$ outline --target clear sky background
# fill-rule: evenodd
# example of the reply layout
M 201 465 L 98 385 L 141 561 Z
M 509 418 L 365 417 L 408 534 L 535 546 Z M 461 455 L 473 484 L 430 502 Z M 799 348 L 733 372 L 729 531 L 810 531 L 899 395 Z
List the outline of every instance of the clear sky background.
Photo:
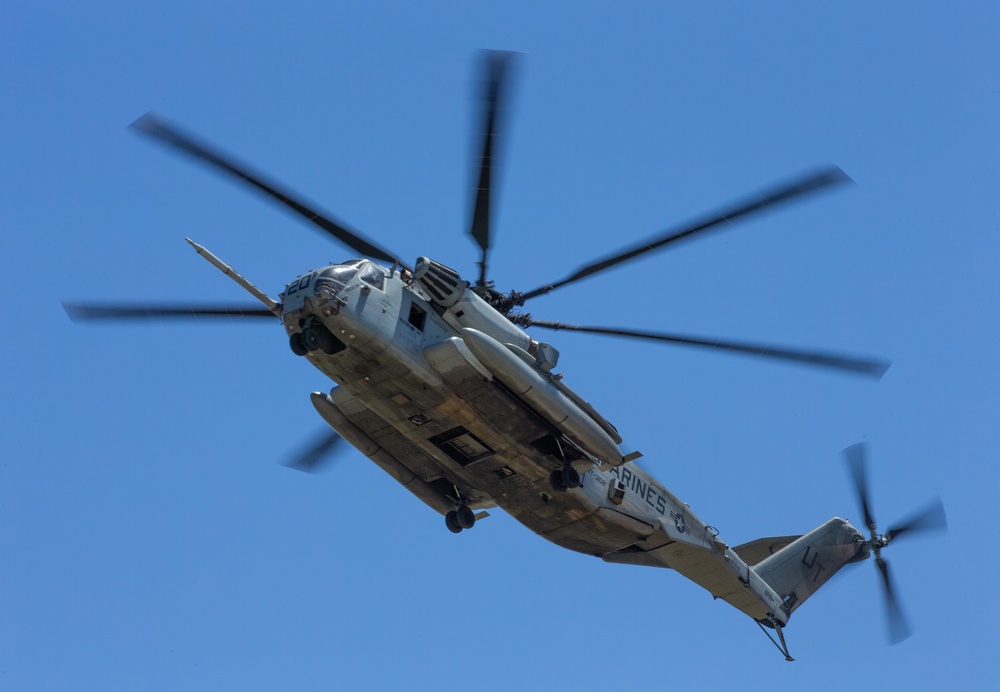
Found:
M 0 280 L 8 311 L 0 347 L 0 688 L 7 690 L 146 689 L 875 689 L 973 688 L 997 672 L 998 389 L 1000 14 L 995 3 L 812 3 L 368 2 L 5 3 L 0 24 Z M 836 514 L 860 521 L 840 453 L 851 442 L 870 441 L 875 509 L 882 529 L 939 495 L 947 507 L 951 532 L 895 544 L 886 552 L 916 635 L 887 648 L 880 587 L 873 562 L 850 566 L 795 614 L 786 633 L 796 663 L 786 664 L 749 619 L 671 571 L 613 565 L 558 549 L 498 511 L 472 531 L 452 536 L 439 517 L 357 452 L 348 451 L 327 474 L 309 476 L 279 465 L 324 428 L 307 396 L 332 384 L 291 352 L 280 327 L 243 322 L 115 326 L 73 324 L 60 306 L 61 299 L 242 301 L 245 294 L 184 244 L 185 235 L 201 242 L 273 296 L 305 269 L 354 256 L 284 211 L 124 129 L 151 109 L 233 152 L 410 260 L 425 254 L 474 277 L 477 250 L 467 236 L 477 49 L 522 50 L 502 169 L 492 274 L 500 289 L 529 289 L 621 246 L 818 165 L 839 164 L 856 183 L 533 301 L 538 319 L 706 334 L 882 356 L 895 362 L 881 382 L 737 357 L 578 335 L 537 333 L 561 349 L 564 378 L 615 422 L 652 472 L 734 545 L 757 537 L 805 532 Z

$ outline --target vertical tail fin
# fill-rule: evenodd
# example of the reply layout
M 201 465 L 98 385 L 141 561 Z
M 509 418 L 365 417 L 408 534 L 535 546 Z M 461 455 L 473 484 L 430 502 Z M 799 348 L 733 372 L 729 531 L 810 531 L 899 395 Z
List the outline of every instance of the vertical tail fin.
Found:
M 844 519 L 834 518 L 810 532 L 798 538 L 753 566 L 753 570 L 781 597 L 786 617 L 795 610 L 845 565 L 868 557 L 868 547 L 864 537 Z

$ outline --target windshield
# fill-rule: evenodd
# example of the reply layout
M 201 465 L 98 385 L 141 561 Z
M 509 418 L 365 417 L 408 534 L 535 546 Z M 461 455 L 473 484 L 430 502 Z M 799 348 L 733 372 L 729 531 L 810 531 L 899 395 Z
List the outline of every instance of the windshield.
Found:
M 356 267 L 341 264 L 330 266 L 318 272 L 314 284 L 314 290 L 318 296 L 325 294 L 327 301 L 344 289 L 349 282 L 354 278 L 358 271 Z
M 319 278 L 325 278 L 330 279 L 341 284 L 346 284 L 357 274 L 357 268 L 353 266 L 343 265 L 334 265 L 322 270 L 319 274 Z

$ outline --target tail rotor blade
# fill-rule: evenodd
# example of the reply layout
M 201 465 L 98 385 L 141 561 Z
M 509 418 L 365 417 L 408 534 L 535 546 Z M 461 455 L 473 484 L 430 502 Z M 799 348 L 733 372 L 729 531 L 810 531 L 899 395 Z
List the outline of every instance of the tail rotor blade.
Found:
M 886 535 L 886 540 L 895 540 L 901 535 L 911 535 L 915 533 L 945 529 L 947 528 L 947 519 L 943 504 L 939 498 L 928 507 L 905 520 L 895 527 L 889 529 Z
M 895 588 L 889 574 L 888 564 L 884 559 L 878 558 L 876 563 L 882 578 L 883 589 L 884 593 L 889 631 L 889 642 L 894 645 L 903 641 L 911 636 L 912 632 L 898 599 Z
M 867 476 L 867 443 L 861 442 L 844 449 L 844 454 L 855 485 L 856 493 L 864 515 L 865 524 L 873 533 L 877 526 L 870 510 Z
M 858 443 L 845 449 L 844 453 L 855 487 L 859 502 L 863 509 L 865 522 L 870 530 L 870 539 L 864 543 L 869 548 L 875 559 L 875 563 L 881 577 L 888 626 L 889 644 L 896 644 L 908 638 L 912 632 L 898 597 L 896 588 L 891 578 L 888 562 L 881 556 L 893 540 L 899 536 L 947 527 L 943 504 L 938 500 L 901 523 L 883 535 L 878 533 L 875 520 L 870 509 L 867 469 L 867 447 L 865 443 Z

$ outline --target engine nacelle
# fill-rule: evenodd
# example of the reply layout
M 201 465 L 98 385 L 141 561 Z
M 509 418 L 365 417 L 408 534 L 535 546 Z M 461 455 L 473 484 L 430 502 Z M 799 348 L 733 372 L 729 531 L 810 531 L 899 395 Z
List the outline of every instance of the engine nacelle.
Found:
M 483 332 L 502 344 L 509 343 L 527 351 L 531 350 L 531 338 L 474 292 L 456 271 L 425 257 L 419 257 L 412 277 L 427 294 L 444 319 L 456 329 L 470 328 Z

